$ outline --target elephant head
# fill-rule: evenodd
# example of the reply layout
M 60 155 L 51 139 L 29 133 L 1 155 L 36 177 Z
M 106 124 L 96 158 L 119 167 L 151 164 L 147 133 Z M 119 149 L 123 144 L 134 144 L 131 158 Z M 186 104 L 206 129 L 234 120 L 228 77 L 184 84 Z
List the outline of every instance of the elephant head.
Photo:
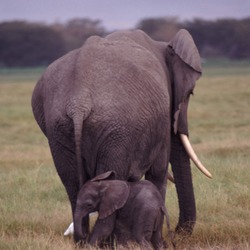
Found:
M 193 88 L 194 90 L 196 80 L 198 80 L 201 75 L 202 70 L 201 68 L 200 57 L 192 38 L 188 32 L 184 30 L 180 30 L 169 44 L 167 48 L 167 56 L 168 64 L 170 64 L 170 68 L 172 77 L 172 89 L 173 103 L 172 101 L 173 123 L 174 133 L 188 134 L 187 113 L 187 108 L 190 94 L 193 93 Z
M 192 180 L 190 165 L 190 159 L 192 159 L 196 166 L 206 175 L 211 178 L 211 175 L 200 162 L 193 150 L 188 138 L 188 124 L 187 113 L 190 94 L 192 94 L 194 89 L 196 80 L 198 80 L 202 73 L 200 58 L 198 51 L 190 34 L 185 30 L 180 30 L 167 46 L 166 53 L 166 61 L 170 71 L 172 99 L 172 118 L 171 147 L 170 162 L 172 166 L 178 197 L 180 212 L 179 222 L 176 228 L 178 232 L 182 232 L 191 233 L 196 219 L 196 214 L 195 201 Z
M 86 238 L 82 231 L 82 220 L 91 213 L 98 211 L 99 215 L 97 220 L 104 220 L 114 213 L 117 210 L 123 207 L 127 200 L 129 195 L 130 189 L 129 185 L 124 181 L 115 180 L 109 181 L 113 179 L 114 173 L 113 171 L 108 171 L 107 173 L 101 174 L 84 184 L 78 194 L 75 215 L 74 213 L 75 237 L 82 239 Z

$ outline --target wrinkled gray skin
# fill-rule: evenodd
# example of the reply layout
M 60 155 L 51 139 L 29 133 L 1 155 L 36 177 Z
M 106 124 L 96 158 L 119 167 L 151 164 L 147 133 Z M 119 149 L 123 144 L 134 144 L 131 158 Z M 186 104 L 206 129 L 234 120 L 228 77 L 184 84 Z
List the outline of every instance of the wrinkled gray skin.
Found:
M 117 179 L 133 181 L 138 181 L 143 175 L 156 186 L 165 200 L 167 168 L 170 161 L 176 184 L 180 210 L 179 221 L 176 230 L 191 233 L 196 219 L 196 212 L 189 158 L 179 138 L 179 133 L 188 134 L 187 111 L 189 98 L 200 75 L 201 69 L 199 54 L 189 33 L 181 29 L 172 40 L 168 43 L 154 41 L 141 30 L 116 32 L 104 38 L 94 36 L 88 39 L 82 47 L 67 54 L 50 65 L 36 85 L 32 98 L 32 108 L 36 120 L 48 140 L 55 166 L 68 194 L 73 215 L 76 207 L 77 194 L 83 184 L 88 180 L 109 170 L 114 170 L 117 174 Z M 83 233 L 88 235 L 88 218 L 83 223 Z M 75 237 L 76 241 L 81 240 Z
M 118 180 L 109 180 L 113 172 L 109 171 L 96 177 L 90 181 L 83 185 L 78 195 L 76 208 L 74 216 L 76 234 L 79 238 L 83 238 L 82 227 L 82 219 L 87 216 L 92 212 L 98 211 L 99 214 L 95 225 L 89 237 L 88 242 L 93 245 L 99 245 L 105 241 L 110 237 L 116 239 L 117 244 L 125 245 L 130 241 L 135 241 L 141 245 L 145 249 L 151 249 L 151 243 L 154 249 L 159 249 L 163 247 L 162 230 L 164 215 L 166 215 L 167 227 L 169 227 L 168 217 L 163 199 L 156 187 L 150 182 L 145 180 L 137 182 L 129 182 Z

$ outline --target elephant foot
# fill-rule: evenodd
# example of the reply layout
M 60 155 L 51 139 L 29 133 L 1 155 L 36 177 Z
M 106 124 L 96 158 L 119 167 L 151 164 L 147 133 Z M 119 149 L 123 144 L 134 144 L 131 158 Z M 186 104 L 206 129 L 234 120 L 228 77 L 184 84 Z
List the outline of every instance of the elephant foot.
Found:
M 193 222 L 186 222 L 180 225 L 179 224 L 176 226 L 175 233 L 180 235 L 188 237 L 192 235 L 190 234 L 192 234 L 195 223 Z
M 78 248 L 83 248 L 87 243 L 88 245 L 88 236 L 86 235 L 83 236 L 85 237 L 79 237 L 75 235 L 74 236 L 74 241 L 76 245 Z

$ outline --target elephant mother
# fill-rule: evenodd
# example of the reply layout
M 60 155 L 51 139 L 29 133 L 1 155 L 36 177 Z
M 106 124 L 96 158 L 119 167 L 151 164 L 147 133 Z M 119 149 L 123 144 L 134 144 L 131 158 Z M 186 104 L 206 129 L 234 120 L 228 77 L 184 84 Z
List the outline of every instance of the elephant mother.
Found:
M 189 97 L 195 86 L 195 82 L 201 75 L 200 57 L 192 38 L 186 30 L 180 30 L 170 43 L 158 42 L 153 40 L 140 30 L 134 31 L 122 31 L 111 34 L 104 38 L 94 36 L 89 38 L 82 47 L 67 54 L 50 65 L 36 85 L 32 98 L 33 113 L 41 129 L 48 139 L 55 166 L 68 194 L 73 212 L 76 206 L 77 193 L 82 185 L 88 180 L 99 174 L 112 170 L 116 172 L 119 179 L 134 181 L 139 179 L 143 176 L 155 184 L 165 199 L 167 170 L 168 163 L 171 163 L 176 185 L 180 210 L 180 215 L 177 229 L 192 232 L 196 217 L 195 202 L 191 174 L 189 156 L 182 143 L 179 135 L 183 133 L 184 142 L 187 138 L 188 133 L 187 112 Z M 83 228 L 88 234 L 88 221 L 83 221 Z

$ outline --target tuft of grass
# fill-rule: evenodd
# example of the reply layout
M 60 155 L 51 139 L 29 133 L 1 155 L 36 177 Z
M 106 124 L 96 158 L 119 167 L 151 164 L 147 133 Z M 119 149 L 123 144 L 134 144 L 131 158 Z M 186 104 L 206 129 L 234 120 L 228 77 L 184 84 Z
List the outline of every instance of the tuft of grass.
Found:
M 198 156 L 213 175 L 213 180 L 205 178 L 193 165 L 193 183 L 195 191 L 197 210 L 197 222 L 192 236 L 188 238 L 176 236 L 177 249 L 224 249 L 228 250 L 237 249 L 250 249 L 250 188 L 249 184 L 250 168 L 250 114 L 249 110 L 250 102 L 250 64 L 246 62 L 232 63 L 218 62 L 205 62 L 203 76 L 197 83 L 195 93 L 190 102 L 189 115 L 190 139 Z M 72 238 L 63 236 L 64 231 L 72 220 L 69 202 L 65 190 L 58 177 L 52 161 L 47 141 L 37 125 L 33 117 L 30 102 L 32 90 L 43 69 L 22 69 L 6 70 L 0 69 L 0 249 L 76 249 Z M 169 211 L 171 226 L 173 230 L 178 220 L 178 203 L 174 185 L 170 183 L 167 188 L 166 205 Z M 131 244 L 126 248 L 119 247 L 116 249 L 140 249 L 137 245 Z M 84 249 L 97 249 L 87 245 Z M 168 237 L 164 226 L 164 238 Z

